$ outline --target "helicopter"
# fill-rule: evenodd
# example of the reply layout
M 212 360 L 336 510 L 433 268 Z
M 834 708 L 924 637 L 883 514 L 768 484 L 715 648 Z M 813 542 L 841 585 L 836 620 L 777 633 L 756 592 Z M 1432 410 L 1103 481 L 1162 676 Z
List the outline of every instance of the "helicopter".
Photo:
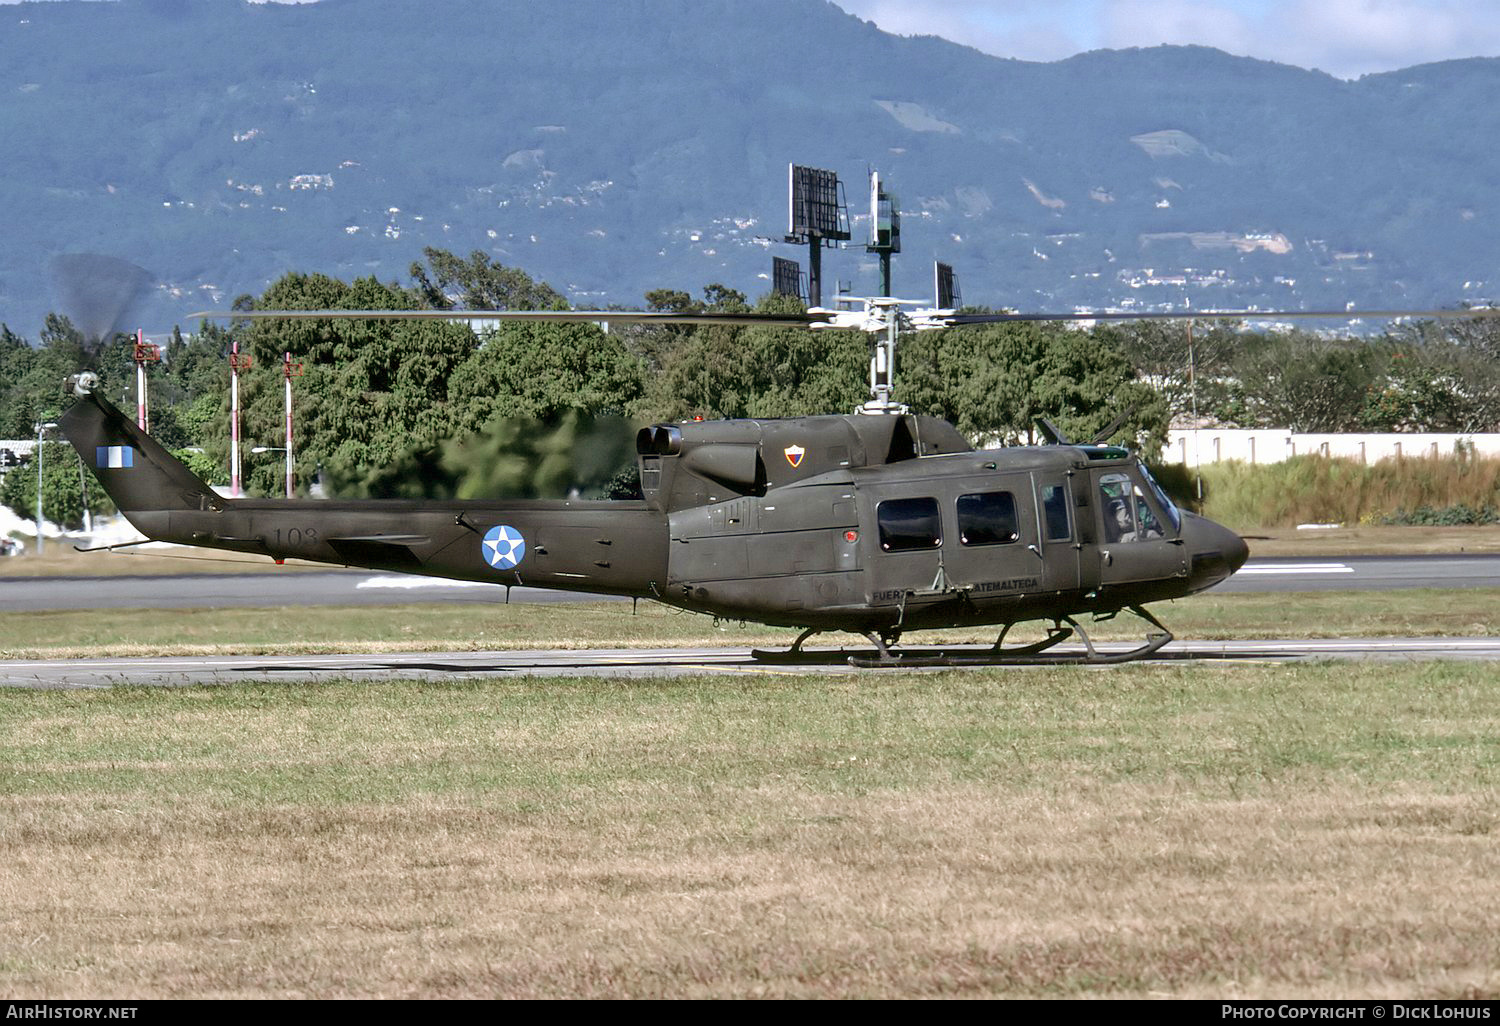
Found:
M 911 412 L 892 398 L 898 331 L 1043 315 L 965 314 L 931 308 L 902 313 L 903 300 L 840 298 L 840 307 L 787 314 L 586 311 L 234 311 L 236 317 L 492 319 L 651 323 L 783 324 L 860 328 L 871 334 L 871 399 L 854 413 L 775 419 L 661 423 L 640 429 L 635 445 L 642 497 L 637 500 L 301 500 L 222 497 L 103 396 L 91 371 L 67 379 L 72 402 L 58 425 L 127 520 L 147 539 L 264 556 L 501 584 L 647 599 L 720 618 L 802 629 L 787 651 L 754 651 L 764 661 L 815 661 L 823 656 L 802 646 L 823 631 L 864 635 L 874 650 L 846 656 L 860 666 L 995 664 L 1044 660 L 1114 663 L 1147 657 L 1173 639 L 1145 605 L 1202 591 L 1230 577 L 1247 559 L 1247 545 L 1236 533 L 1174 504 L 1135 454 L 1104 443 L 1118 423 L 1087 443 L 1073 443 L 1048 421 L 1041 424 L 1048 445 L 976 450 L 950 423 Z M 906 631 L 989 626 L 1000 628 L 991 649 L 904 650 L 897 645 Z M 1108 619 L 1127 609 L 1155 629 L 1125 653 L 1094 646 L 1079 618 Z M 1005 645 L 1010 629 L 1033 620 L 1052 624 L 1040 642 Z M 1084 646 L 1078 655 L 1046 652 L 1075 633 Z
M 73 402 L 58 424 L 124 516 L 146 539 L 267 556 L 472 581 L 644 599 L 724 619 L 801 629 L 788 650 L 752 652 L 765 661 L 814 662 L 830 657 L 869 667 L 1057 662 L 1116 663 L 1149 657 L 1173 639 L 1146 605 L 1202 592 L 1232 576 L 1249 556 L 1239 534 L 1175 504 L 1135 453 L 1107 443 L 1125 417 L 1085 442 L 1074 442 L 1045 418 L 1038 425 L 1047 444 L 976 450 L 950 423 L 913 412 L 893 398 L 896 349 L 901 332 L 1014 321 L 1125 321 L 1171 317 L 1149 312 L 985 313 L 960 310 L 940 271 L 933 305 L 891 298 L 889 260 L 900 248 L 897 202 L 871 173 L 871 245 L 881 260 L 881 295 L 865 298 L 841 295 L 827 308 L 814 288 L 809 308 L 785 313 L 586 310 L 241 310 L 192 314 L 194 318 L 358 320 L 532 321 L 648 325 L 762 325 L 858 329 L 870 340 L 870 399 L 852 413 L 789 418 L 659 423 L 639 430 L 635 447 L 642 497 L 624 500 L 301 500 L 222 497 L 99 394 L 97 375 L 83 371 L 67 381 Z M 810 244 L 813 257 L 827 241 L 847 239 L 833 173 L 791 166 L 791 232 L 784 241 Z M 1226 319 L 1489 316 L 1500 310 L 1457 311 L 1194 311 L 1192 319 Z M 990 648 L 899 648 L 908 631 L 998 626 Z M 1096 647 L 1081 620 L 1107 621 L 1128 610 L 1150 627 L 1142 643 L 1123 651 Z M 861 634 L 874 648 L 849 654 L 806 650 L 805 642 L 825 631 Z M 1040 641 L 1005 644 L 1012 628 L 1032 621 L 1047 625 Z M 1076 634 L 1083 650 L 1050 651 Z

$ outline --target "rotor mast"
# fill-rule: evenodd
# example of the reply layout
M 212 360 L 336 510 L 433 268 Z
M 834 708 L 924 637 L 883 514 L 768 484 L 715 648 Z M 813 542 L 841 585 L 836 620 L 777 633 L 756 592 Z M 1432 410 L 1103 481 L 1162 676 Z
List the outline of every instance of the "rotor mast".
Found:
M 910 408 L 893 400 L 896 346 L 904 320 L 899 308 L 903 301 L 887 297 L 863 298 L 841 297 L 840 302 L 861 303 L 863 310 L 838 311 L 831 326 L 854 328 L 867 334 L 870 350 L 870 399 L 854 411 L 858 414 L 869 415 L 906 414 Z

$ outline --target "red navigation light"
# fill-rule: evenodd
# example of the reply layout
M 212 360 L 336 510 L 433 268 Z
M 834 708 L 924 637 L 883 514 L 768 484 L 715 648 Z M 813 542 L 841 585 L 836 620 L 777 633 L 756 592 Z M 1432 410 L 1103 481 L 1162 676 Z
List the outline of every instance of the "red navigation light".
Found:
M 846 531 L 844 534 L 845 541 L 851 543 L 856 542 L 859 536 L 857 530 L 851 530 Z

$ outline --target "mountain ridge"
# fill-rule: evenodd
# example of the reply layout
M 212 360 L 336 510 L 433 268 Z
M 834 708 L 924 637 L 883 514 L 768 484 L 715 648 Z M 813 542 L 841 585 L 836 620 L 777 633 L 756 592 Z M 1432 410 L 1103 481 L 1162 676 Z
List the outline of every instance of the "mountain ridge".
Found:
M 0 209 L 6 212 L 0 266 L 0 319 L 29 337 L 58 302 L 46 265 L 57 253 L 104 252 L 147 267 L 157 279 L 132 314 L 154 330 L 263 287 L 289 269 L 402 281 L 424 246 L 486 253 L 550 282 L 580 305 L 638 305 L 646 289 L 724 283 L 755 296 L 768 290 L 771 255 L 807 260 L 783 244 L 788 162 L 839 170 L 857 236 L 846 252 L 825 254 L 825 296 L 835 278 L 872 291 L 875 265 L 862 251 L 867 166 L 902 196 L 904 253 L 896 259 L 896 293 L 927 295 L 934 257 L 956 266 L 967 302 L 1032 309 L 1451 305 L 1490 298 L 1498 278 L 1494 242 L 1500 157 L 1484 144 L 1500 126 L 1491 107 L 1500 59 L 1470 58 L 1345 79 L 1196 46 L 1086 52 L 1052 64 L 994 57 L 932 36 L 895 37 L 823 0 L 579 0 L 552 12 L 519 2 L 331 0 L 299 7 L 220 0 L 125 0 L 0 6 Z

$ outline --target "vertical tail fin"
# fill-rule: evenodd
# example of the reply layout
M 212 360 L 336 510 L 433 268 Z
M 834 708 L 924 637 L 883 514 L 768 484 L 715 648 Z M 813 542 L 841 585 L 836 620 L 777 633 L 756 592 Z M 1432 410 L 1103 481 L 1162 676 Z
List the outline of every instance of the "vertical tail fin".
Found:
M 96 392 L 98 378 L 87 372 L 68 379 L 68 390 L 77 400 L 59 420 L 59 427 L 118 508 L 128 516 L 134 512 L 211 509 L 227 503 L 174 456 Z

